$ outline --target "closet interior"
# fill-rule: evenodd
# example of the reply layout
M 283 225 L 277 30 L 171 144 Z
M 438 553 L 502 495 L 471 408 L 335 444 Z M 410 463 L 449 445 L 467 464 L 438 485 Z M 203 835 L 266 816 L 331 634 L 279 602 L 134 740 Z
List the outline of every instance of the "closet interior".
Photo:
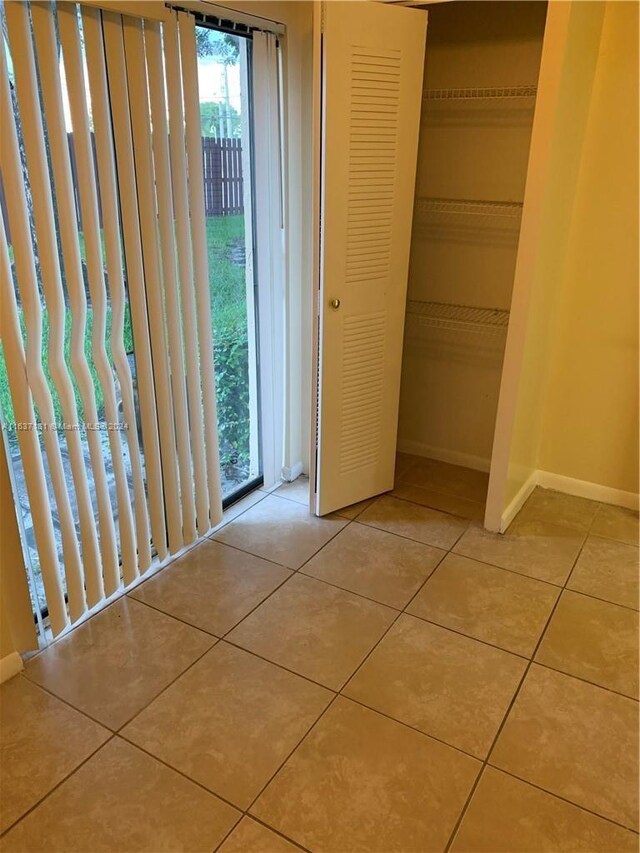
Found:
M 398 437 L 398 450 L 482 470 L 489 469 L 509 314 L 546 13 L 546 2 L 438 2 L 427 6 L 429 18 L 406 315 Z

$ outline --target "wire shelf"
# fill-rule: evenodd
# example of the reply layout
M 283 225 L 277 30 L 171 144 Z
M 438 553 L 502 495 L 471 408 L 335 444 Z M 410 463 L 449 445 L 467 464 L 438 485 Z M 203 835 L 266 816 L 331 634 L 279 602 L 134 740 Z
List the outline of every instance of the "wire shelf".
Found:
M 506 100 L 535 98 L 537 93 L 537 86 L 533 85 L 520 85 L 522 86 L 501 87 L 467 88 L 428 89 L 423 92 L 423 100 L 428 101 L 457 100 Z
M 507 310 L 424 301 L 408 300 L 407 305 L 407 314 L 416 318 L 420 324 L 443 329 L 493 335 L 506 333 L 509 321 L 509 314 Z
M 416 212 L 420 214 L 436 214 L 486 216 L 516 219 L 521 216 L 523 206 L 521 202 L 482 200 L 454 199 L 429 197 L 422 197 L 417 199 L 415 207 Z

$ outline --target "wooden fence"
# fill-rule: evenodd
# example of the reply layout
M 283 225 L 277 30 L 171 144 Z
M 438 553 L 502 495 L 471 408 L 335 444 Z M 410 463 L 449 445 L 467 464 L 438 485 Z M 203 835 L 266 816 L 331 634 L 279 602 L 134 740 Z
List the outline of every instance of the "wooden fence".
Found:
M 202 136 L 204 189 L 205 201 L 205 216 L 214 216 L 240 214 L 244 213 L 243 198 L 242 148 L 240 138 L 228 138 L 216 139 Z M 77 165 L 73 140 L 73 133 L 68 133 L 69 152 L 78 221 L 77 228 L 82 231 L 80 196 L 79 198 Z M 11 243 L 8 215 L 3 185 L 0 177 L 0 214 L 4 222 L 7 241 Z M 94 165 L 97 171 L 95 140 L 92 133 L 92 144 L 94 159 Z M 99 203 L 100 228 L 102 226 L 102 211 Z M 100 201 L 99 181 L 96 181 L 98 192 L 98 201 Z
M 209 137 L 202 137 L 205 208 L 205 216 L 216 216 L 243 213 L 243 184 L 241 139 L 235 138 L 226 138 L 216 139 Z

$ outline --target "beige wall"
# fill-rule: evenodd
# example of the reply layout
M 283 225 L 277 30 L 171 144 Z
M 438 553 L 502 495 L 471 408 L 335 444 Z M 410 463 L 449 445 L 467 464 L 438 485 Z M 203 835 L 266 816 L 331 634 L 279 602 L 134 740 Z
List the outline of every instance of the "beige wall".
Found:
M 5 592 L 5 579 L 9 565 L 18 560 L 22 565 L 22 556 L 15 515 L 12 492 L 8 473 L 4 448 L 0 445 L 0 659 L 10 654 L 16 650 L 8 617 L 8 605 Z
M 596 73 L 577 184 L 567 258 L 558 309 L 557 328 L 551 360 L 538 466 L 544 470 L 630 492 L 638 492 L 638 4 L 607 2 Z
M 638 379 L 638 224 L 637 3 L 600 2 L 590 3 L 551 1 L 539 87 L 546 88 L 535 122 L 505 364 L 501 386 L 485 524 L 490 530 L 504 529 L 537 477 L 553 487 L 629 505 L 638 499 Z
M 502 513 L 516 498 L 538 467 L 538 455 L 544 410 L 545 392 L 557 298 L 561 284 L 579 166 L 597 60 L 605 3 L 567 3 L 554 0 L 549 7 L 528 176 L 509 331 L 494 442 L 486 524 L 492 528 L 499 526 Z
M 550 42 L 545 48 L 549 88 L 558 90 L 548 98 L 549 108 L 540 118 L 527 188 L 532 216 L 531 228 L 523 226 L 511 321 L 496 433 L 486 523 L 493 530 L 502 527 L 538 470 L 624 492 L 637 492 L 638 379 L 637 222 L 637 3 L 565 3 L 554 1 Z
M 37 648 L 37 642 L 26 578 L 26 574 L 5 450 L 0 439 L 0 660 L 15 651 L 31 650 Z

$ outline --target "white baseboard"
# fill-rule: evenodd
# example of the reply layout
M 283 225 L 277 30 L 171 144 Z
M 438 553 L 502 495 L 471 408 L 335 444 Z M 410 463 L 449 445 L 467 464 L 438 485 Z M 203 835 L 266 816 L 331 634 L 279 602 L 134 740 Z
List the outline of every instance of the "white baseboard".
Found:
M 639 495 L 634 493 L 538 469 L 533 471 L 502 515 L 500 528 L 500 532 L 505 532 L 524 503 L 536 486 L 557 491 L 573 496 L 580 497 L 637 511 L 640 505 Z
M 303 472 L 304 467 L 302 462 L 296 462 L 292 467 L 283 466 L 281 474 L 282 478 L 285 482 L 291 482 L 297 479 Z
M 537 484 L 544 488 L 551 489 L 575 496 L 582 497 L 608 504 L 614 505 L 637 511 L 639 507 L 639 494 L 622 490 L 545 471 L 537 470 Z
M 0 684 L 3 683 L 19 673 L 24 667 L 22 658 L 18 652 L 15 651 L 0 659 Z
M 490 471 L 490 459 L 440 447 L 431 446 L 421 442 L 399 439 L 397 445 L 398 451 L 410 454 L 433 459 L 485 472 Z
M 538 483 L 538 471 L 534 469 L 502 515 L 500 526 L 500 533 L 504 533 L 507 529 L 530 495 Z

